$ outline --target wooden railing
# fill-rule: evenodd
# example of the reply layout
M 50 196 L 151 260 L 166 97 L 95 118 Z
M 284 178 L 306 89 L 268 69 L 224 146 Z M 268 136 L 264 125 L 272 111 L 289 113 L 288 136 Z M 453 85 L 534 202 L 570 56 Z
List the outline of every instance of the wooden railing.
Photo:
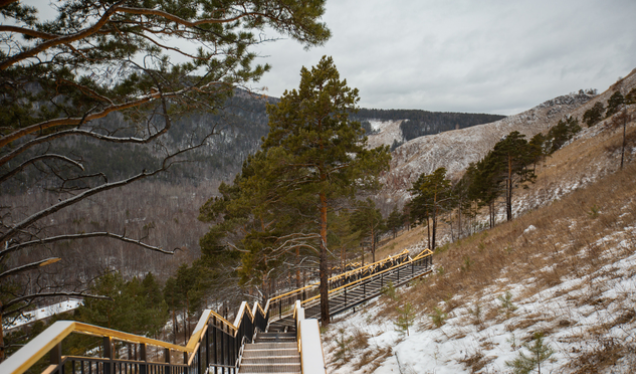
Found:
M 212 310 L 204 311 L 188 343 L 182 346 L 146 337 L 73 321 L 57 321 L 0 365 L 0 374 L 21 374 L 42 364 L 48 354 L 48 362 L 44 363 L 42 374 L 202 374 L 237 373 L 244 343 L 252 342 L 257 330 L 265 331 L 272 311 L 280 317 L 294 313 L 294 304 L 301 299 L 303 306 L 318 299 L 319 284 L 316 283 L 270 298 L 264 308 L 256 302 L 250 310 L 247 303 L 243 301 L 233 324 Z M 330 295 L 350 286 L 366 281 L 371 277 L 386 272 L 399 265 L 414 264 L 432 255 L 431 250 L 425 250 L 411 258 L 408 251 L 329 278 Z M 88 350 L 82 355 L 63 355 L 63 344 L 72 334 L 87 335 L 101 340 L 99 346 Z
M 177 345 L 141 336 L 73 321 L 60 321 L 56 322 L 0 365 L 0 372 L 8 374 L 23 374 L 48 354 L 50 362 L 41 374 L 174 374 L 237 373 L 243 343 L 252 341 L 257 329 L 265 331 L 269 317 L 267 305 L 264 309 L 256 302 L 251 310 L 243 301 L 233 324 L 211 310 L 205 310 L 186 346 Z M 63 342 L 72 334 L 88 335 L 102 339 L 102 345 L 85 356 L 62 355 Z M 149 353 L 150 349 L 156 351 L 153 358 Z
M 379 278 L 380 280 L 380 289 L 384 288 L 384 274 L 395 271 L 395 266 L 386 269 L 382 269 L 358 279 L 353 280 L 335 288 L 329 289 L 329 300 L 333 296 L 345 292 L 349 288 L 360 285 L 364 285 Z M 399 267 L 404 267 L 407 275 L 410 268 L 411 274 L 413 274 L 415 270 L 415 266 L 419 266 L 423 265 L 432 259 L 433 253 L 430 249 L 425 249 L 414 257 L 410 258 L 406 261 L 399 263 Z M 320 300 L 320 294 L 301 301 L 304 308 L 305 307 L 312 302 Z M 397 282 L 400 283 L 400 270 L 397 268 Z
M 330 295 L 335 291 L 346 285 L 354 284 L 375 274 L 386 271 L 398 265 L 409 264 L 413 264 L 417 261 L 432 256 L 432 252 L 428 248 L 411 257 L 409 251 L 405 250 L 399 254 L 394 256 L 389 256 L 384 259 L 344 273 L 329 278 L 329 293 Z M 296 300 L 301 300 L 304 306 L 308 302 L 319 299 L 319 283 L 313 283 L 303 287 L 273 297 L 268 301 L 272 317 L 277 319 L 282 318 L 291 314 Z

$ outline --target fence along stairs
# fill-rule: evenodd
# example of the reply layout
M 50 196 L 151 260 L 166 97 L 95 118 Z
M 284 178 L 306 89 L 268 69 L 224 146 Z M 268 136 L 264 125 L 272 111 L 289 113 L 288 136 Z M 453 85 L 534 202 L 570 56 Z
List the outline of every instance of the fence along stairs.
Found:
M 141 336 L 73 321 L 57 321 L 1 364 L 0 374 L 22 374 L 28 370 L 45 374 L 122 374 L 126 373 L 147 374 L 162 374 L 277 373 L 324 373 L 324 363 L 317 319 L 304 317 L 319 317 L 318 283 L 269 298 L 264 308 L 257 302 L 250 309 L 247 302 L 242 302 L 233 324 L 212 310 L 205 310 L 186 346 L 177 345 Z M 330 317 L 360 304 L 380 294 L 384 286 L 390 281 L 397 287 L 429 272 L 432 264 L 432 252 L 427 249 L 412 257 L 406 251 L 374 263 L 345 272 L 329 279 Z M 101 346 L 86 347 L 85 356 L 63 355 L 62 343 L 71 334 L 89 335 L 101 339 Z M 41 361 L 48 354 L 48 364 Z

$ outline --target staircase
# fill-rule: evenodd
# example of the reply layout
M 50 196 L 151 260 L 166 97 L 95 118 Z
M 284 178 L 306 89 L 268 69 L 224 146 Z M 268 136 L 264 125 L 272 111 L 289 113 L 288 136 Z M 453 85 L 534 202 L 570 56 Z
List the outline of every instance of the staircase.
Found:
M 395 267 L 391 269 L 369 277 L 364 281 L 347 286 L 340 287 L 340 291 L 330 294 L 329 301 L 329 311 L 330 317 L 355 307 L 371 299 L 380 295 L 385 287 L 391 282 L 395 288 L 407 284 L 412 280 L 427 274 L 431 271 L 430 263 L 427 262 L 420 265 L 408 264 Z M 315 318 L 320 320 L 320 300 L 318 299 L 305 306 L 305 314 L 307 318 Z M 270 322 L 270 326 L 275 324 L 278 326 L 288 326 L 293 322 L 293 318 L 287 317 L 274 322 Z
M 250 344 L 245 345 L 243 356 L 238 374 L 267 373 L 274 373 L 297 374 L 301 374 L 301 363 L 297 340 L 296 332 L 294 327 L 293 331 L 285 332 L 281 331 L 265 332 L 267 333 L 258 332 L 254 342 Z

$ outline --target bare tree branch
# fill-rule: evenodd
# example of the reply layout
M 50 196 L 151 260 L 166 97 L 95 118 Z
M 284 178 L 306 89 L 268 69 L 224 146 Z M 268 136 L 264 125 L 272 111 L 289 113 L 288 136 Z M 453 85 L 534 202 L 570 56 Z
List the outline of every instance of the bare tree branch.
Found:
M 13 268 L 2 273 L 0 273 L 0 279 L 25 271 L 33 269 L 39 267 L 48 265 L 56 262 L 62 259 L 58 257 L 52 257 L 27 264 Z
M 35 157 L 25 162 L 16 168 L 1 176 L 0 177 L 0 182 L 2 182 L 23 170 L 28 165 L 40 160 L 47 159 L 58 159 L 70 163 L 84 171 L 84 166 L 80 163 L 67 157 L 60 155 L 50 154 Z
M 170 252 L 159 247 L 154 246 L 141 242 L 141 239 L 137 240 L 125 236 L 125 234 L 120 235 L 109 232 L 91 232 L 89 233 L 69 234 L 61 235 L 39 239 L 13 245 L 8 247 L 4 250 L 0 251 L 0 256 L 7 254 L 28 246 L 41 245 L 64 240 L 71 240 L 98 237 L 107 237 L 117 239 L 126 242 L 141 246 L 141 247 L 167 254 L 174 254 L 174 250 Z
M 87 298 L 85 297 L 100 299 L 110 300 L 110 297 L 100 295 L 86 294 L 82 292 L 62 291 L 58 291 L 54 292 L 44 292 L 22 296 L 9 301 L 5 304 L 0 307 L 0 311 L 3 313 L 14 305 L 18 304 L 24 301 L 47 297 L 63 296 L 72 297 L 78 297 Z

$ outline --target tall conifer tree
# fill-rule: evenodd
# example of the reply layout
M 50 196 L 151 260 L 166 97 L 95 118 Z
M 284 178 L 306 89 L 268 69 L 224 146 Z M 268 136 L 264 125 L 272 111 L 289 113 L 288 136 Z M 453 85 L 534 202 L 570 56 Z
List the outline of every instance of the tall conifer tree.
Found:
M 257 211 L 266 213 L 275 221 L 287 221 L 294 226 L 293 230 L 318 233 L 315 237 L 307 236 L 308 240 L 318 241 L 317 251 L 320 259 L 321 322 L 325 325 L 329 323 L 328 286 L 328 252 L 327 244 L 328 214 L 338 199 L 352 198 L 361 190 L 376 190 L 380 187 L 377 176 L 389 167 L 390 154 L 387 146 L 367 150 L 364 131 L 359 122 L 349 120 L 349 114 L 357 111 L 358 90 L 349 88 L 345 80 L 341 80 L 332 58 L 324 56 L 312 70 L 302 67 L 300 87 L 284 93 L 278 104 L 268 106 L 270 131 L 262 146 L 267 155 L 254 169 L 256 174 L 245 184 L 249 193 L 263 196 Z M 287 228 L 279 226 L 279 230 L 289 235 Z

